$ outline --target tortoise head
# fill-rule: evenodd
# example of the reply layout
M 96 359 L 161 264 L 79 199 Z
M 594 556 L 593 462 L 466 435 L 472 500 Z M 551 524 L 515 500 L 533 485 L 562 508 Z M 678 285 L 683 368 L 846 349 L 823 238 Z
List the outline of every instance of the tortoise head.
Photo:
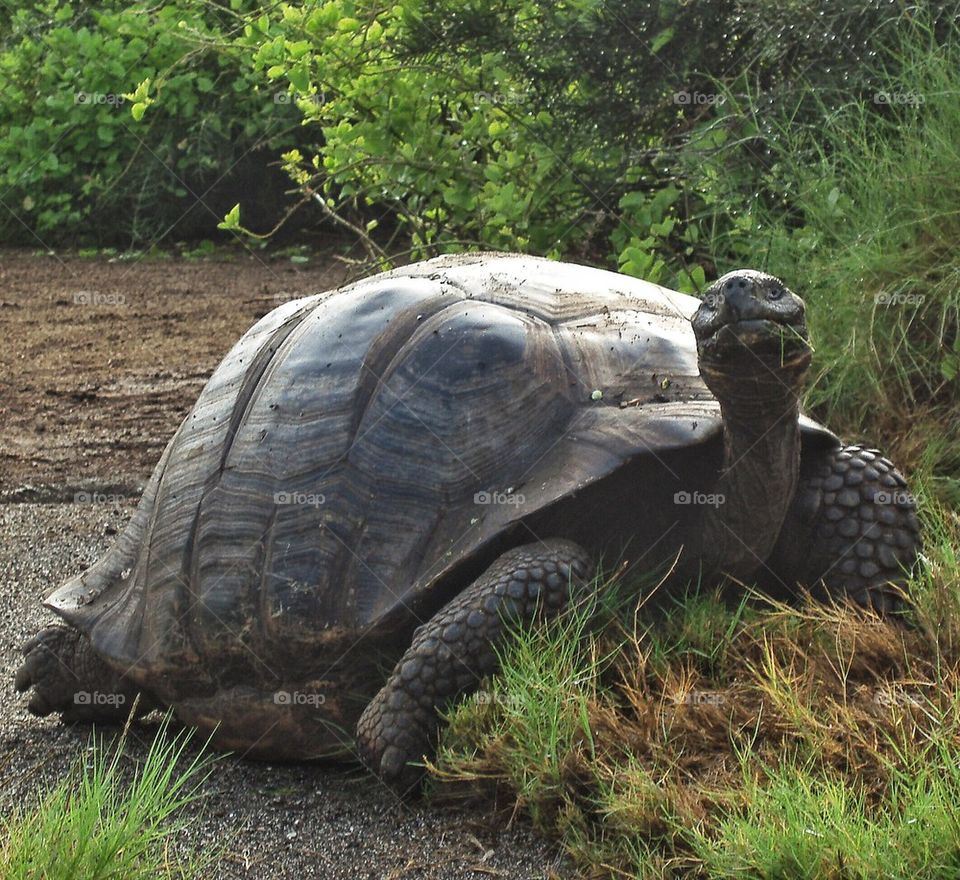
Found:
M 763 388 L 774 394 L 785 391 L 798 396 L 811 359 L 812 350 L 808 338 L 803 300 L 774 277 L 754 270 L 736 270 L 721 277 L 708 288 L 692 322 L 697 342 L 700 372 L 708 386 L 721 399 L 746 393 L 763 396 Z

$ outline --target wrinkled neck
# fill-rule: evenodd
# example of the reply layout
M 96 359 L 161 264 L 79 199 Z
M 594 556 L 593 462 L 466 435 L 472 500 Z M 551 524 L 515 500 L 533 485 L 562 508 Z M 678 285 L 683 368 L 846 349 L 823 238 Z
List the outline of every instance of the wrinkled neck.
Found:
M 721 502 L 704 510 L 702 559 L 709 570 L 722 571 L 738 578 L 746 578 L 762 566 L 772 551 L 796 488 L 800 459 L 799 403 L 796 395 L 783 389 L 785 393 L 743 396 L 721 402 L 724 430 L 724 457 L 714 493 Z

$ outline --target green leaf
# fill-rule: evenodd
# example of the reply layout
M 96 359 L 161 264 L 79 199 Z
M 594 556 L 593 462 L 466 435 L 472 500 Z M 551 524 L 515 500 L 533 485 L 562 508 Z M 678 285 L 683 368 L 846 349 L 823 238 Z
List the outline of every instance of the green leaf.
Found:
M 684 293 L 696 294 L 703 290 L 706 284 L 704 268 L 697 263 L 691 268 L 683 271 L 678 277 L 678 290 Z
M 285 41 L 285 48 L 292 59 L 298 60 L 309 52 L 311 47 L 310 41 L 304 40 L 298 41 Z
M 655 54 L 672 40 L 674 36 L 674 30 L 672 27 L 668 27 L 659 33 L 654 39 L 650 47 L 650 52 Z
M 310 80 L 306 71 L 299 67 L 289 69 L 287 76 L 296 91 L 301 93 L 305 93 L 309 90 L 310 84 Z
M 618 204 L 620 208 L 627 210 L 641 207 L 646 203 L 647 195 L 642 192 L 635 191 L 624 194 L 620 199 Z
M 672 232 L 676 221 L 672 218 L 668 217 L 658 223 L 654 223 L 650 225 L 650 231 L 661 237 L 667 237 Z
M 238 202 L 225 216 L 223 220 L 218 224 L 218 228 L 226 230 L 236 230 L 240 229 L 240 205 Z

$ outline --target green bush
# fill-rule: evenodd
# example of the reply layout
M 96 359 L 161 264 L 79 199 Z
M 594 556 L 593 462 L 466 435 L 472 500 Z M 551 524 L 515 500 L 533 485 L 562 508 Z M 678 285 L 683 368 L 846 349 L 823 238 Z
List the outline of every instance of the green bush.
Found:
M 253 33 L 257 66 L 291 89 L 317 141 L 309 157 L 294 149 L 285 155 L 288 170 L 309 198 L 360 232 L 372 232 L 382 220 L 394 235 L 401 234 L 415 255 L 475 245 L 552 252 L 587 201 L 575 181 L 576 169 L 553 150 L 553 121 L 548 111 L 528 113 L 520 84 L 510 81 L 493 54 L 459 60 L 455 70 L 404 60 L 402 43 L 417 24 L 416 3 L 406 2 L 379 16 L 348 1 L 281 6 L 264 42 Z M 382 249 L 391 250 L 393 238 Z
M 380 262 L 393 255 L 425 256 L 477 245 L 607 262 L 628 273 L 695 291 L 716 268 L 708 246 L 721 234 L 753 234 L 750 204 L 758 195 L 768 207 L 782 195 L 768 186 L 773 161 L 770 143 L 778 119 L 816 120 L 822 112 L 877 89 L 878 58 L 896 44 L 899 29 L 916 15 L 915 7 L 879 1 L 855 5 L 803 0 L 773 10 L 758 0 L 710 0 L 702 3 L 511 0 L 495 5 L 457 0 L 403 0 L 387 7 L 361 0 L 281 4 L 250 28 L 243 41 L 254 53 L 254 64 L 296 95 L 313 147 L 286 152 L 287 172 L 323 215 L 351 229 Z M 733 95 L 766 109 L 751 119 L 730 110 Z M 947 20 L 960 6 L 952 0 L 931 13 Z M 701 162 L 721 150 L 724 162 Z M 241 219 L 234 213 L 225 225 L 237 229 Z
M 243 23 L 240 14 L 256 4 L 234 0 L 228 7 L 188 0 L 159 5 L 111 2 L 88 6 L 53 0 L 30 5 L 19 1 L 3 5 L 0 46 L 0 239 L 30 243 L 152 241 L 175 229 L 181 237 L 210 231 L 241 190 L 271 223 L 279 215 L 284 176 L 264 173 L 268 162 L 275 162 L 281 144 L 289 145 L 298 128 L 295 110 L 281 93 L 279 103 L 231 49 L 223 48 Z M 137 125 L 123 96 L 145 80 L 150 80 L 151 95 L 160 97 Z M 194 206 L 198 196 L 209 206 Z
M 821 103 L 819 122 L 799 123 L 784 112 L 761 120 L 765 113 L 755 96 L 738 104 L 740 130 L 769 128 L 763 139 L 770 157 L 763 174 L 754 174 L 754 196 L 739 198 L 746 174 L 738 155 L 722 149 L 689 156 L 685 184 L 721 206 L 741 202 L 733 222 L 703 237 L 720 273 L 743 264 L 758 265 L 794 284 L 807 300 L 815 351 L 815 378 L 807 402 L 837 430 L 856 437 L 895 437 L 908 457 L 923 449 L 935 486 L 955 504 L 960 497 L 960 464 L 954 439 L 960 430 L 960 260 L 957 255 L 960 227 L 956 207 L 960 198 L 960 26 L 942 34 L 934 21 L 921 19 L 902 31 L 873 75 L 873 89 L 834 109 Z
M 322 212 L 356 232 L 380 261 L 407 247 L 413 258 L 478 246 L 560 255 L 603 256 L 614 227 L 624 226 L 615 255 L 626 272 L 649 275 L 663 263 L 646 259 L 642 247 L 662 244 L 672 231 L 668 207 L 644 174 L 661 139 L 651 133 L 687 110 L 673 99 L 678 89 L 707 80 L 694 66 L 714 57 L 717 46 L 703 35 L 708 18 L 729 11 L 729 1 L 655 8 L 647 4 L 626 4 L 634 22 L 627 28 L 609 3 L 587 2 L 559 5 L 512 0 L 494 10 L 486 5 L 407 0 L 386 9 L 366 2 L 338 1 L 278 6 L 263 38 L 259 28 L 246 35 L 258 68 L 290 88 L 315 139 L 311 153 L 291 149 L 285 156 L 287 171 Z M 616 49 L 600 64 L 591 48 L 606 43 Z M 652 34 L 652 47 L 638 47 L 641 34 Z M 659 55 L 685 59 L 679 70 Z M 649 195 L 653 199 L 652 214 L 638 204 Z M 623 125 L 629 118 L 643 124 L 639 130 Z M 665 280 L 682 283 L 673 272 Z M 235 214 L 226 225 L 240 225 Z

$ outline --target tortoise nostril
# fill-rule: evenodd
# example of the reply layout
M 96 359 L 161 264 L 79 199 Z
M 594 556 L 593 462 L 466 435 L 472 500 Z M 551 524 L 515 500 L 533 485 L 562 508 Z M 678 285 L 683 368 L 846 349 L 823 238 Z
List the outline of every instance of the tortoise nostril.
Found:
M 727 295 L 738 291 L 742 291 L 753 288 L 753 284 L 751 280 L 740 277 L 728 280 L 724 286 Z

